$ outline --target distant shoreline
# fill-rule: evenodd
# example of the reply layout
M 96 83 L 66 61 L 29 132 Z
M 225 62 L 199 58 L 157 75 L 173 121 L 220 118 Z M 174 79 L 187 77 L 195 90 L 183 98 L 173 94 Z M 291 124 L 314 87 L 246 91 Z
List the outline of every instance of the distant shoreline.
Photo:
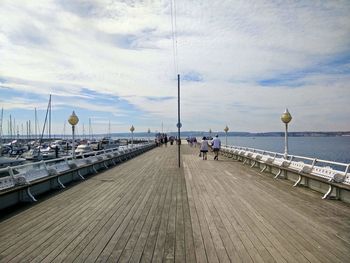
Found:
M 331 137 L 346 136 L 350 136 L 350 131 L 342 132 L 311 132 L 305 131 L 307 132 L 290 132 L 287 134 L 291 137 Z M 279 137 L 284 136 L 284 132 L 265 132 L 261 133 L 243 132 L 228 132 L 227 134 L 228 136 L 251 137 Z M 193 136 L 197 137 L 209 135 L 209 132 L 199 131 L 181 131 L 181 137 L 186 137 Z M 154 132 L 151 133 L 151 134 L 139 132 L 141 133 L 134 133 L 134 136 L 140 137 L 144 137 L 153 136 Z M 130 133 L 112 133 L 111 136 L 116 137 L 121 136 L 126 137 L 130 136 Z M 211 134 L 212 138 L 216 134 L 222 137 L 225 136 L 225 132 L 217 132 L 213 131 Z M 177 132 L 169 132 L 166 134 L 177 136 Z

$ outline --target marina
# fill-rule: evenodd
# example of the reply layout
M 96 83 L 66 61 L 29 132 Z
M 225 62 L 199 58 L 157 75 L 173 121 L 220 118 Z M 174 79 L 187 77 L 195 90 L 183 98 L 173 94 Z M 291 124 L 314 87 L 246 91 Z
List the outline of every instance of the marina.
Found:
M 150 262 L 199 263 L 246 262 L 341 263 L 350 262 L 350 97 L 350 1 L 282 1 L 210 0 L 198 1 L 176 0 L 141 1 L 77 0 L 32 1 L 2 0 L 0 7 L 0 263 L 45 262 Z
M 183 145 L 181 157 L 182 169 L 177 168 L 176 146 L 158 147 L 122 164 L 92 176 L 78 184 L 45 197 L 35 204 L 17 211 L 3 218 L 0 223 L 0 254 L 1 262 L 29 261 L 34 262 L 129 262 L 276 262 L 347 262 L 350 251 L 350 207 L 347 203 L 331 200 L 322 200 L 319 193 L 303 187 L 294 188 L 289 180 L 277 179 L 234 160 L 220 155 L 220 161 L 213 161 L 213 155 L 209 155 L 208 162 L 198 157 L 198 148 Z

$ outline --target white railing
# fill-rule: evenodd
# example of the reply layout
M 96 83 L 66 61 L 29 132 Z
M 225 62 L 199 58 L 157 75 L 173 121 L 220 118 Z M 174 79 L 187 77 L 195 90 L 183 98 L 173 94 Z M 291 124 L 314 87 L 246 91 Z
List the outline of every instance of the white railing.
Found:
M 55 159 L 44 161 L 29 163 L 11 167 L 3 168 L 0 169 L 0 175 L 7 174 L 4 176 L 0 177 L 0 191 L 6 189 L 19 185 L 30 184 L 30 182 L 49 176 L 66 172 L 72 169 L 72 164 L 75 164 L 75 167 L 79 167 L 88 164 L 92 164 L 110 160 L 126 154 L 130 154 L 138 150 L 145 148 L 154 144 L 146 142 L 132 145 L 121 146 L 109 149 L 97 151 L 93 151 L 77 155 L 75 160 L 72 156 L 63 157 Z
M 247 147 L 236 146 L 232 146 L 228 145 L 222 147 L 222 151 L 235 155 L 254 160 L 261 163 L 272 165 L 283 168 L 289 168 L 294 171 L 298 173 L 303 173 L 312 174 L 321 177 L 330 181 L 338 181 L 345 184 L 350 184 L 350 173 L 349 175 L 350 164 L 307 157 L 303 156 L 293 155 L 289 155 L 285 159 L 283 153 L 269 151 Z

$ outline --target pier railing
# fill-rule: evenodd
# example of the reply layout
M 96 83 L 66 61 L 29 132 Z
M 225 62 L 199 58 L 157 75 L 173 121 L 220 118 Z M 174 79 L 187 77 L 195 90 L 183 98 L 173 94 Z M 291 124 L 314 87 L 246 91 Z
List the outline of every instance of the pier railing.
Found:
M 234 157 L 238 160 L 251 165 L 252 168 L 262 166 L 261 172 L 263 172 L 267 169 L 277 177 L 281 176 L 284 170 L 285 175 L 288 172 L 295 174 L 298 176 L 295 182 L 294 186 L 300 185 L 303 179 L 308 184 L 308 179 L 319 181 L 328 184 L 329 188 L 323 198 L 327 197 L 332 193 L 333 188 L 340 189 L 338 188 L 350 189 L 350 173 L 349 175 L 350 164 L 307 157 L 295 155 L 289 155 L 285 157 L 283 153 L 269 151 L 247 147 L 235 146 L 228 146 L 230 145 L 222 147 L 221 152 L 230 157 Z
M 58 175 L 74 170 L 75 170 L 82 179 L 84 179 L 83 175 L 80 172 L 79 168 L 88 167 L 94 172 L 97 172 L 95 165 L 100 164 L 106 168 L 107 168 L 106 162 L 110 162 L 115 165 L 119 161 L 125 160 L 133 156 L 138 152 L 153 145 L 153 143 L 143 143 L 118 147 L 104 150 L 87 152 L 87 153 L 78 154 L 76 160 L 71 156 L 43 161 L 24 164 L 0 169 L 0 191 L 6 190 L 18 186 L 29 185 L 34 181 L 48 177 L 56 176 L 58 184 L 63 185 L 60 181 Z

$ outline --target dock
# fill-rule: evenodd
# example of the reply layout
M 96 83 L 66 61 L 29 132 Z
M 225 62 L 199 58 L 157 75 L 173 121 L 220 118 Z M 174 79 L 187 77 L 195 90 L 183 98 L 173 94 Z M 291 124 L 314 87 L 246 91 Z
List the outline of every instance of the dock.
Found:
M 75 185 L 53 193 L 36 203 L 15 211 L 0 220 L 0 262 L 264 262 L 350 262 L 350 205 L 337 200 L 322 200 L 319 193 L 304 187 L 294 188 L 289 180 L 275 179 L 229 158 L 220 156 L 219 161 L 213 161 L 213 155 L 209 154 L 208 160 L 202 160 L 198 155 L 200 149 L 186 145 L 181 145 L 181 168 L 178 168 L 177 155 L 177 145 L 156 148 L 119 165 L 99 173 Z

